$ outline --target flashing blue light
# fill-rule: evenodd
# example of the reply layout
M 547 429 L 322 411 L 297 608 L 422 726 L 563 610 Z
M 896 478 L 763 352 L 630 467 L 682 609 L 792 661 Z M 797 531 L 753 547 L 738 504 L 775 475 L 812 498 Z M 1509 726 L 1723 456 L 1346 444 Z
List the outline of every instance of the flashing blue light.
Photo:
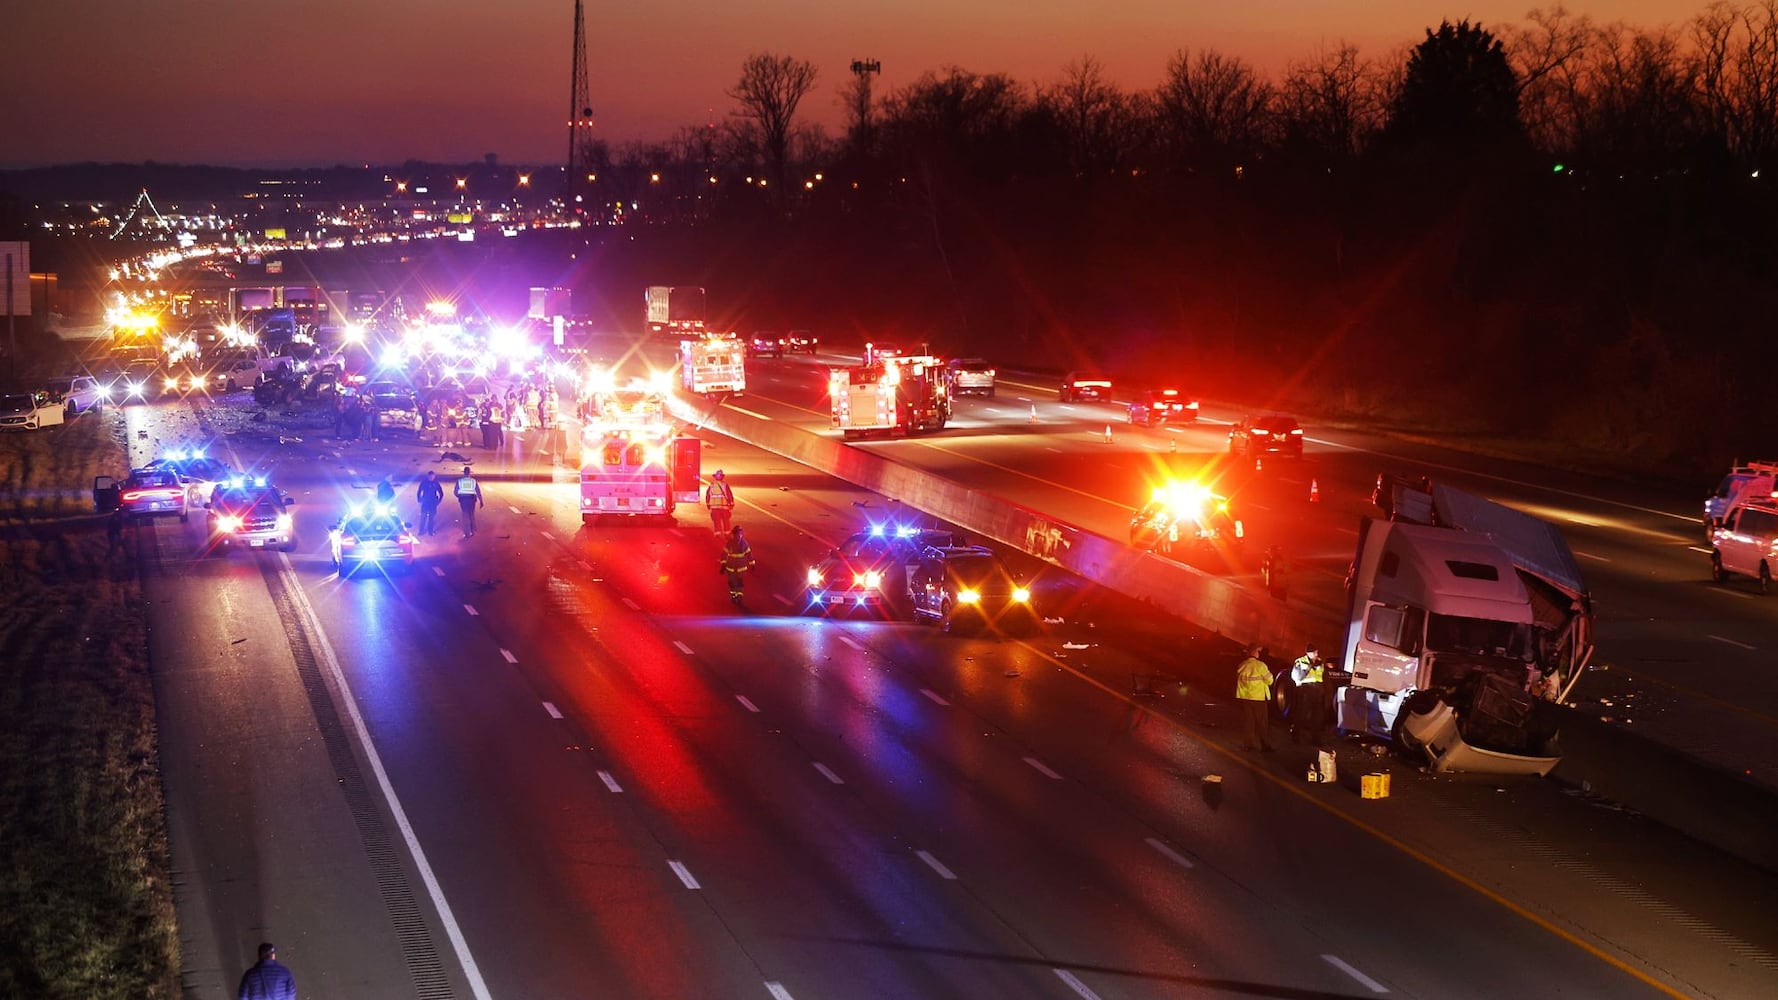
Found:
M 898 528 L 897 535 L 902 538 L 913 537 L 917 535 L 919 530 L 917 527 L 909 526 L 903 526 Z
M 882 537 L 885 533 L 885 527 L 882 525 L 872 525 L 870 529 L 870 534 L 874 537 Z

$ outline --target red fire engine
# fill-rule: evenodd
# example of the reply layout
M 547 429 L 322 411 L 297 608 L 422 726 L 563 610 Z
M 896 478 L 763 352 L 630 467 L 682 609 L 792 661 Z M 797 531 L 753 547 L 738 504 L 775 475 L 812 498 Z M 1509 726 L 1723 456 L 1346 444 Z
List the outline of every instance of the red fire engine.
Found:
M 701 472 L 701 442 L 695 438 L 677 435 L 666 412 L 664 392 L 653 386 L 634 384 L 626 388 L 596 392 L 582 438 L 582 464 L 580 478 L 582 523 L 591 523 L 602 514 L 670 518 L 679 503 L 697 503 L 700 498 Z
M 952 409 L 942 360 L 929 355 L 906 356 L 877 354 L 861 365 L 833 369 L 830 373 L 829 390 L 833 425 L 849 440 L 875 431 L 896 436 L 944 428 Z

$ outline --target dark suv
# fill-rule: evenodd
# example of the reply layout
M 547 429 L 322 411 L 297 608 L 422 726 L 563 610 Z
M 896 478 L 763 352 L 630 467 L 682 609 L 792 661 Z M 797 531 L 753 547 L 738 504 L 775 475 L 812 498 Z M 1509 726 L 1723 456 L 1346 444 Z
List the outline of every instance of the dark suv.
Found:
M 1232 425 L 1229 435 L 1229 448 L 1232 455 L 1258 456 L 1275 454 L 1298 458 L 1302 458 L 1304 442 L 1302 429 L 1294 417 L 1276 414 L 1254 417 L 1246 417 Z
M 909 569 L 908 589 L 911 609 L 916 621 L 934 621 L 947 632 L 960 625 L 972 625 L 984 629 L 1008 632 L 1034 632 L 1039 620 L 1028 588 L 1016 578 L 990 549 L 978 546 L 927 547 L 916 564 Z

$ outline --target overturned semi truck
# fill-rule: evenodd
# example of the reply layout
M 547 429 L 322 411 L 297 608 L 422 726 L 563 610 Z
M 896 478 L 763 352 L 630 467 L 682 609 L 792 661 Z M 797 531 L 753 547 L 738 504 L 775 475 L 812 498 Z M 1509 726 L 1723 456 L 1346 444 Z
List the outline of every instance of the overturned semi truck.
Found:
M 1422 751 L 1436 770 L 1545 775 L 1559 763 L 1558 708 L 1593 655 L 1591 602 L 1570 549 L 1555 526 L 1524 513 L 1441 484 L 1423 490 L 1397 484 L 1388 506 L 1392 520 L 1362 520 L 1349 586 L 1348 624 L 1343 657 L 1349 675 L 1336 690 L 1338 727 L 1395 741 L 1410 753 Z

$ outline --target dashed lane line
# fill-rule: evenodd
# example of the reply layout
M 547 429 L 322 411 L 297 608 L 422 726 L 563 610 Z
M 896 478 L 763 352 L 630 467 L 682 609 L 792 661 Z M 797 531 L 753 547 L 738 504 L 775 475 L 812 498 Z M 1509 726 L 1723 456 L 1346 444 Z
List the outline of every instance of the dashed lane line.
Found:
M 1075 994 L 1085 1000 L 1100 1000 L 1099 996 L 1070 971 L 1063 969 L 1057 968 L 1052 970 Z
M 668 863 L 673 872 L 677 875 L 686 888 L 696 890 L 702 888 L 686 866 L 682 862 L 671 859 Z
M 926 688 L 921 688 L 920 693 L 931 701 L 943 707 L 949 707 L 950 703 L 944 698 L 930 689 Z
M 736 694 L 737 701 L 750 712 L 756 714 L 760 712 L 760 709 L 744 695 Z
M 1053 780 L 1062 780 L 1062 776 L 1034 757 L 1027 756 L 1023 758 L 1024 762 L 1040 773 Z
M 813 766 L 828 780 L 832 783 L 838 785 L 842 785 L 846 782 L 830 768 L 821 762 L 814 762 Z
M 1389 989 L 1341 959 L 1337 955 L 1323 954 L 1322 959 L 1348 976 L 1374 994 L 1389 994 Z
M 1194 867 L 1194 863 L 1165 843 L 1156 838 L 1146 838 L 1146 842 L 1158 852 L 1170 860 L 1184 868 L 1189 869 Z
M 479 612 L 473 605 L 465 603 L 463 606 L 467 614 L 471 616 L 479 616 Z
M 680 640 L 674 640 L 673 645 L 683 654 L 688 656 L 695 655 L 693 649 Z
M 918 850 L 915 854 L 942 878 L 948 880 L 957 880 L 956 874 L 949 869 L 931 854 L 923 850 Z
M 500 652 L 503 658 L 510 664 L 516 664 L 518 661 L 516 656 L 509 650 L 501 647 Z
M 624 791 L 615 778 L 610 772 L 600 769 L 597 773 L 603 784 L 607 787 L 609 791 L 615 794 L 620 794 Z
M 554 719 L 564 719 L 563 714 L 557 706 L 547 700 L 542 703 L 547 713 Z

